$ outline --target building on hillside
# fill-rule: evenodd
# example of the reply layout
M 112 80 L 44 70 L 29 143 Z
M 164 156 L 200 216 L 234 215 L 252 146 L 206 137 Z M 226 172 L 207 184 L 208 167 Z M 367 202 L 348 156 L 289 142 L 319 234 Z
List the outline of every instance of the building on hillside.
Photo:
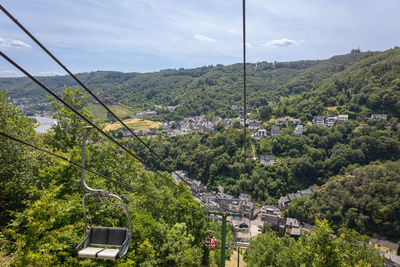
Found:
M 281 210 L 283 210 L 287 208 L 288 207 L 290 203 L 290 199 L 286 196 L 281 196 L 278 201 L 278 208 Z
M 299 125 L 300 123 L 300 119 L 289 119 L 289 124 L 294 125 Z
M 277 124 L 281 126 L 286 125 L 286 119 L 284 118 L 278 118 L 277 120 Z
M 395 255 L 397 255 L 399 244 L 382 238 L 378 238 L 372 237 L 371 239 L 370 237 L 369 243 L 370 245 L 383 252 L 389 252 Z
M 315 125 L 323 126 L 325 125 L 324 122 L 324 117 L 322 116 L 317 116 L 313 117 L 313 119 L 312 124 Z
M 348 117 L 350 117 L 346 114 L 342 114 L 344 115 L 339 115 L 337 118 L 337 122 L 340 123 L 342 123 L 348 121 Z
M 278 233 L 279 237 L 283 237 L 285 235 L 286 219 L 287 218 L 279 218 L 278 223 Z
M 294 218 L 286 218 L 286 223 L 285 227 L 287 230 L 286 229 L 286 233 L 291 233 L 291 229 L 298 228 L 300 228 L 300 224 L 298 220 Z
M 138 118 L 142 117 L 151 116 L 157 115 L 157 112 L 156 111 L 146 110 L 145 111 L 137 113 L 131 116 L 133 118 Z
M 260 128 L 261 128 L 261 124 L 259 122 L 255 121 L 249 121 L 248 126 L 250 130 L 256 130 Z
M 303 125 L 300 124 L 296 126 L 294 130 L 294 133 L 300 135 L 304 134 L 303 133 Z
M 302 196 L 308 196 L 313 192 L 319 188 L 317 185 L 311 185 L 311 186 L 304 190 L 299 190 L 295 193 L 290 193 L 284 196 L 280 197 L 280 198 L 278 201 L 278 208 L 281 210 L 283 210 L 287 208 L 290 204 L 290 203 L 294 198 Z
M 264 205 L 261 210 L 261 219 L 263 219 L 268 216 L 280 217 L 281 212 L 280 211 L 278 207 L 269 205 Z
M 384 256 L 386 260 L 385 267 L 400 267 L 400 256 L 393 254 L 389 252 L 385 252 L 384 255 Z
M 175 183 L 179 183 L 182 179 L 182 178 L 184 179 L 188 178 L 188 172 L 183 170 L 178 170 L 176 171 L 171 173 L 171 177 L 174 179 Z
M 338 121 L 338 117 L 334 116 L 335 117 L 327 117 L 326 121 L 326 125 L 329 127 L 333 126 Z
M 260 158 L 260 163 L 264 165 L 274 165 L 276 161 L 275 160 L 273 155 L 269 155 L 265 154 L 266 155 L 261 155 Z
M 244 207 L 244 213 L 247 218 L 252 219 L 255 217 L 256 213 L 256 208 L 255 203 L 250 201 L 246 201 Z
M 251 199 L 251 195 L 249 194 L 244 193 L 240 193 L 239 198 L 241 200 L 250 201 Z
M 263 128 L 260 129 L 258 129 L 256 134 L 255 132 L 253 135 L 252 135 L 254 139 L 259 140 L 265 138 L 267 138 L 267 131 Z
M 377 121 L 382 119 L 383 120 L 387 120 L 387 115 L 385 114 L 372 114 L 370 119 L 374 121 Z
M 271 131 L 271 136 L 276 136 L 280 134 L 281 132 L 280 128 L 276 126 L 272 126 Z
M 232 105 L 231 108 L 231 110 L 238 110 L 238 106 L 236 105 Z
M 198 180 L 192 179 L 187 178 L 186 180 L 189 184 L 193 190 L 193 191 L 201 193 L 205 191 L 205 186 L 202 182 Z

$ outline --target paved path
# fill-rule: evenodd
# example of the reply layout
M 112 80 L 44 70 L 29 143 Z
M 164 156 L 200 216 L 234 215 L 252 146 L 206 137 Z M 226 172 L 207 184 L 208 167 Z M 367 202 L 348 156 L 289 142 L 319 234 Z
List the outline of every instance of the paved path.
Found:
M 225 265 L 227 266 L 225 267 L 237 267 L 237 250 L 234 250 L 232 255 L 230 259 L 230 261 L 226 261 Z M 246 264 L 243 260 L 243 257 L 241 253 L 240 257 L 239 262 L 240 265 L 238 266 L 242 267 L 246 266 Z

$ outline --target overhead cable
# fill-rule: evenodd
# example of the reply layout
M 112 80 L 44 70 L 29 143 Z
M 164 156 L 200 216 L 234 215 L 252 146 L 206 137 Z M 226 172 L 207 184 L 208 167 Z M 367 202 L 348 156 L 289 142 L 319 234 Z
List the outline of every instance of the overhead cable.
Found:
M 51 95 L 67 107 L 82 119 L 89 124 L 98 131 L 111 141 L 120 147 L 130 155 L 152 171 L 157 174 L 165 180 L 183 192 L 184 188 L 180 187 L 175 183 L 165 176 L 161 174 L 156 170 L 152 167 L 148 165 L 140 158 L 133 153 L 124 146 L 117 141 L 112 137 L 106 133 L 91 121 L 83 115 L 68 103 L 58 96 L 52 91 L 35 78 L 1 51 L 0 50 L 0 55 L 5 59 L 11 64 L 23 73 L 38 85 L 48 92 Z
M 159 197 L 155 195 L 134 187 L 130 185 L 111 178 L 102 174 L 85 167 L 80 164 L 65 157 L 34 145 L 27 142 L 23 140 L 0 131 L 0 135 L 12 140 L 35 149 L 46 153 L 65 161 L 74 165 L 91 173 L 107 180 L 125 187 L 128 188 L 133 191 L 168 203 L 176 206 L 180 208 L 185 208 L 193 210 L 198 210 L 187 206 L 183 206 L 171 201 L 164 198 Z
M 82 82 L 64 65 L 60 61 L 57 57 L 53 54 L 36 38 L 32 34 L 13 16 L 0 4 L 0 9 L 23 31 L 44 51 L 62 68 L 82 87 L 100 104 L 132 134 L 136 138 L 158 159 L 162 162 L 169 172 L 174 173 L 188 186 L 191 187 L 189 183 L 186 181 L 167 164 L 151 147 L 147 144 L 129 127 L 108 107 Z M 197 190 L 191 188 L 195 191 Z
M 244 129 L 243 133 L 244 143 L 244 158 L 246 158 L 247 147 L 246 136 L 246 131 L 247 127 L 246 123 L 247 113 L 247 102 L 246 81 L 246 23 L 246 19 L 245 14 L 246 16 L 245 7 L 245 0 L 243 0 L 243 92 L 244 110 L 243 108 L 244 114 Z

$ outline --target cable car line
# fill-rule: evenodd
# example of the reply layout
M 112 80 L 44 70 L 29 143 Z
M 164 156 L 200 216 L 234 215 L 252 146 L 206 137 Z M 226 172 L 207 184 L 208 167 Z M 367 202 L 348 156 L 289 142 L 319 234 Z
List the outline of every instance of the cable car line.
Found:
M 246 23 L 245 12 L 245 0 L 243 0 L 243 14 L 242 18 L 243 22 L 243 92 L 244 108 L 243 113 L 244 111 L 244 129 L 243 133 L 244 139 L 244 159 L 246 158 L 247 146 L 246 137 L 246 133 L 247 125 L 246 127 L 247 109 L 247 99 L 246 78 L 246 26 L 245 21 Z
M 12 15 L 0 4 L 0 9 L 25 33 L 63 69 L 81 86 L 100 104 L 109 112 L 135 137 L 154 155 L 161 161 L 168 170 L 176 175 L 194 192 L 199 196 L 201 194 L 195 189 L 168 165 L 155 151 L 138 136 L 113 112 L 86 86 L 64 65 L 36 38 Z M 8 61 L 22 72 L 32 80 L 77 114 L 96 129 L 113 142 L 115 143 L 144 165 L 170 183 L 175 186 L 182 192 L 182 188 L 177 186 L 176 184 L 153 168 L 149 166 L 142 160 L 137 156 L 131 153 L 129 150 L 103 131 L 70 106 L 57 96 L 48 89 L 31 75 L 20 67 L 17 64 L 7 57 L 0 51 L 1 55 Z M 220 207 L 219 211 L 223 211 Z
M 10 135 L 6 133 L 0 131 L 0 135 L 5 137 L 14 141 L 30 147 L 37 150 L 41 151 L 58 158 L 74 165 L 91 173 L 107 180 L 125 187 L 128 188 L 133 191 L 138 193 L 143 194 L 152 198 L 157 199 L 176 206 L 180 208 L 184 208 L 194 210 L 199 210 L 187 206 L 183 206 L 176 203 L 172 201 L 166 199 L 144 191 L 140 189 L 134 187 L 130 185 L 111 178 L 95 171 L 88 168 L 78 163 L 58 154 L 52 152 L 43 148 L 36 146 L 16 137 Z
M 36 38 L 32 34 L 13 16 L 0 4 L 0 8 L 19 28 L 23 31 L 43 50 L 62 68 L 82 87 L 100 104 L 115 118 L 136 138 L 154 155 L 162 162 L 169 172 L 174 173 L 188 186 L 191 187 L 188 182 L 187 182 L 166 163 L 156 152 L 137 135 L 108 107 L 82 82 L 64 65 Z
M 92 126 L 106 137 L 111 141 L 120 147 L 130 155 L 152 171 L 157 174 L 172 185 L 176 187 L 182 192 L 185 188 L 180 187 L 172 181 L 165 176 L 161 174 L 156 170 L 152 167 L 147 164 L 140 158 L 134 154 L 124 146 L 102 130 L 91 121 L 70 105 L 35 78 L 1 51 L 0 50 L 0 55 L 5 59 L 11 64 L 23 73 L 33 81 L 45 90 L 55 98 L 66 106 L 85 121 Z

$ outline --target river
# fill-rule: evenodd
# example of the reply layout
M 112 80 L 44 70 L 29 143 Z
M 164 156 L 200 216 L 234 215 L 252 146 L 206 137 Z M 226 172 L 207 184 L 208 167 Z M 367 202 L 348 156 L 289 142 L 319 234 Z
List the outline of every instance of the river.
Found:
M 53 118 L 37 116 L 33 116 L 30 118 L 35 118 L 40 124 L 36 129 L 35 127 L 35 131 L 41 133 L 45 133 L 49 130 L 51 126 L 57 123 L 57 120 L 53 119 Z

